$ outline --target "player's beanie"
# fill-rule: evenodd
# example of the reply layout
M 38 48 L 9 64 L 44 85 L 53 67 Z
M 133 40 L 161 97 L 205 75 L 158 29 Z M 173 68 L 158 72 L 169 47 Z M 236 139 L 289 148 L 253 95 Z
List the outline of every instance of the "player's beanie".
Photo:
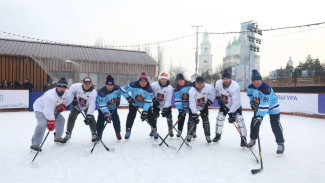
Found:
M 163 72 L 163 73 L 160 74 L 159 79 L 167 79 L 168 81 L 169 77 L 168 79 L 168 74 Z
M 252 74 L 251 78 L 252 82 L 255 80 L 262 80 L 262 78 L 260 74 L 261 73 L 257 73 L 259 72 L 255 69 L 252 70 Z
M 177 80 L 181 79 L 184 80 L 185 80 L 184 75 L 182 73 L 178 73 L 180 74 L 177 74 L 176 79 Z
M 58 81 L 57 86 L 58 87 L 62 87 L 67 88 L 68 86 L 68 84 L 65 78 L 63 77 Z
M 196 82 L 204 82 L 204 78 L 200 76 L 198 76 L 195 81 Z
M 114 79 L 111 75 L 107 75 L 106 81 L 105 84 L 108 85 L 106 84 L 110 85 L 114 85 Z
M 229 70 L 224 70 L 223 74 L 222 75 L 222 79 L 227 78 L 231 79 L 231 74 L 227 71 Z
M 148 78 L 145 72 L 143 72 L 140 76 L 139 81 L 147 81 L 148 83 Z

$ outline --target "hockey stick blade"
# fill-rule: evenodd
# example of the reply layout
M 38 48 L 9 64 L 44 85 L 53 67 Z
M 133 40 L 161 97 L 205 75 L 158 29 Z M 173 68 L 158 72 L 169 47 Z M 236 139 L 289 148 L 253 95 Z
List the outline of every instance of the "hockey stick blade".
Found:
M 168 147 L 167 145 L 167 148 L 172 150 L 176 150 L 176 147 L 174 146 L 169 145 Z M 152 144 L 153 147 L 161 147 L 160 144 Z
M 253 175 L 259 173 L 263 171 L 263 169 L 252 169 L 251 172 Z

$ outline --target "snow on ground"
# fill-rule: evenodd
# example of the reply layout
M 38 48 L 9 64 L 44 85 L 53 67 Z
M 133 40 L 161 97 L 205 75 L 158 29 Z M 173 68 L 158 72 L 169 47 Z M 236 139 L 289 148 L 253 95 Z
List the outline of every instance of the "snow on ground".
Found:
M 286 141 L 285 146 L 286 150 L 284 156 L 278 157 L 275 152 L 277 147 L 271 128 L 268 115 L 265 117 L 261 127 L 261 140 L 264 168 L 262 173 L 254 175 L 250 173 L 251 169 L 256 169 L 260 167 L 249 150 L 239 148 L 240 139 L 235 127 L 226 121 L 221 141 L 216 144 L 207 144 L 203 134 L 202 123 L 201 121 L 197 130 L 198 138 L 190 143 L 193 148 L 192 150 L 184 146 L 176 156 L 176 151 L 168 149 L 164 146 L 160 147 L 153 147 L 152 144 L 161 142 L 156 142 L 148 136 L 150 129 L 147 123 L 141 121 L 138 114 L 129 141 L 117 141 L 115 135 L 112 124 L 108 125 L 102 139 L 107 146 L 115 148 L 115 152 L 107 152 L 100 143 L 90 155 L 90 151 L 93 145 L 90 141 L 90 129 L 84 124 L 81 114 L 78 118 L 70 141 L 66 145 L 54 144 L 52 131 L 43 147 L 43 151 L 36 159 L 39 168 L 32 167 L 30 163 L 35 154 L 29 151 L 31 140 L 36 123 L 36 119 L 33 112 L 14 112 L 12 113 L 0 113 L 0 137 L 1 141 L 0 162 L 0 182 L 6 183 L 13 182 L 70 182 L 94 182 L 98 183 L 103 182 L 241 182 L 325 182 L 325 142 L 324 138 L 325 120 L 319 119 L 282 115 L 281 120 Z M 161 117 L 158 122 L 158 132 L 164 137 L 167 132 L 167 121 Z M 119 109 L 123 138 L 125 133 L 125 123 L 128 109 Z M 214 137 L 217 111 L 213 108 L 210 112 L 211 133 Z M 178 148 L 182 141 L 175 137 L 167 139 L 167 143 Z M 243 112 L 247 127 L 249 127 L 252 112 Z M 258 150 L 257 146 L 252 149 L 258 157 Z M 177 110 L 173 110 L 174 120 L 177 116 Z M 67 120 L 69 110 L 63 113 Z

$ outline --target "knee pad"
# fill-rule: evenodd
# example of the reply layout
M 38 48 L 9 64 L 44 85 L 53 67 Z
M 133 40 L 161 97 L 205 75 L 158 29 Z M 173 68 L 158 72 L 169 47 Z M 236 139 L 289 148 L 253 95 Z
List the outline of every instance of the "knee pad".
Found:
M 237 114 L 236 117 L 236 121 L 238 128 L 240 131 L 242 135 L 243 136 L 247 136 L 247 131 L 244 120 L 243 116 L 239 114 Z
M 221 134 L 223 130 L 224 122 L 226 117 L 224 116 L 222 112 L 219 112 L 218 117 L 217 115 L 216 130 L 216 134 Z

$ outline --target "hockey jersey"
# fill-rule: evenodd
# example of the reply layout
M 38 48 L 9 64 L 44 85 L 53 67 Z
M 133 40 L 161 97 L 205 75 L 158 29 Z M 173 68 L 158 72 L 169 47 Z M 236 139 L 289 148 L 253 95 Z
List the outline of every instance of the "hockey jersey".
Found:
M 231 80 L 231 83 L 228 88 L 224 88 L 223 85 L 222 79 L 221 79 L 216 82 L 215 87 L 216 92 L 216 96 L 220 96 L 223 101 L 223 102 L 228 109 L 229 109 L 229 113 L 234 113 L 237 109 L 241 107 L 241 97 L 240 88 L 237 82 L 233 80 Z
M 47 91 L 40 97 L 35 101 L 33 105 L 34 111 L 42 112 L 47 120 L 55 120 L 54 112 L 57 106 L 63 104 L 67 106 L 72 103 L 73 97 L 73 95 L 67 88 L 64 94 L 61 97 L 57 95 L 56 88 L 54 88 Z
M 181 87 L 182 86 L 176 85 L 178 86 L 174 89 L 175 99 L 175 105 L 177 109 L 182 109 L 189 108 L 189 91 L 190 89 L 193 85 L 193 83 L 189 81 L 186 81 L 185 85 Z M 190 110 L 185 111 L 187 112 Z
M 250 99 L 250 101 L 254 101 L 253 100 L 258 104 L 259 104 L 258 110 L 256 114 L 256 116 L 264 116 L 267 114 L 276 114 L 280 113 L 278 99 L 273 90 L 270 86 L 263 82 L 262 82 L 261 86 L 257 88 L 252 84 L 249 85 L 247 89 L 247 94 Z
M 171 106 L 171 102 L 173 93 L 173 89 L 171 85 L 170 86 L 169 82 L 167 86 L 161 86 L 158 81 L 151 84 L 151 85 L 153 92 L 153 97 L 155 97 L 160 104 L 158 107 L 161 108 L 166 108 Z
M 210 100 L 213 102 L 215 98 L 215 89 L 209 84 L 205 83 L 203 88 L 201 90 L 197 90 L 194 86 L 190 88 L 189 93 L 189 105 L 191 110 L 193 114 L 195 114 L 199 111 L 202 110 L 207 101 Z
M 143 107 L 143 111 L 148 111 L 149 109 L 152 105 L 152 98 L 153 92 L 151 87 L 148 81 L 148 85 L 144 88 L 143 88 L 140 86 L 139 81 L 136 81 L 129 84 L 125 85 L 121 87 L 121 93 L 125 98 L 129 98 L 130 96 L 129 92 L 131 92 L 131 97 L 134 99 L 135 103 L 136 106 Z
M 119 102 L 121 97 L 121 93 L 120 86 L 118 85 L 114 85 L 114 87 L 111 92 L 107 90 L 106 86 L 103 87 L 99 90 L 97 99 L 97 103 L 98 107 L 101 111 L 103 113 L 109 113 L 109 110 L 114 110 L 115 108 L 115 104 L 118 100 Z
M 75 83 L 70 86 L 70 90 L 74 96 L 75 97 L 77 98 L 79 105 L 80 109 L 84 111 L 84 110 L 88 109 L 87 112 L 87 114 L 89 114 L 93 115 L 95 108 L 96 110 L 96 104 L 97 92 L 94 88 L 92 91 L 88 92 L 84 91 L 82 87 L 82 83 Z

